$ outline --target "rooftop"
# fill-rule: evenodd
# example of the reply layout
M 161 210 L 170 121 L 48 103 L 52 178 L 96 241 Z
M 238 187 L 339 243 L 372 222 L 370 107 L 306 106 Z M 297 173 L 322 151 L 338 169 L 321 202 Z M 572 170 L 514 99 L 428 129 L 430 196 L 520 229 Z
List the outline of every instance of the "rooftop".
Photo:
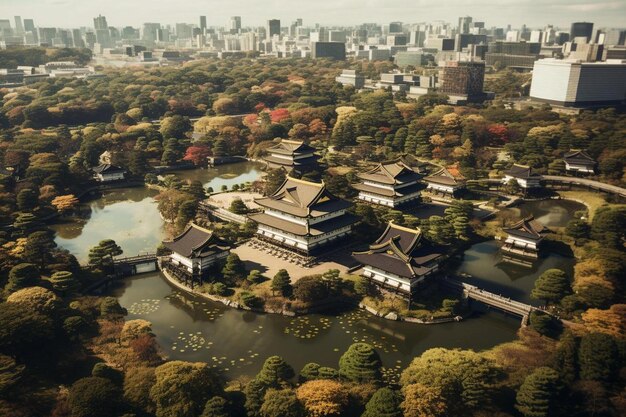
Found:
M 217 252 L 229 250 L 231 248 L 224 242 L 214 236 L 212 231 L 201 227 L 192 222 L 183 232 L 172 240 L 163 242 L 164 246 L 176 253 L 188 258 L 195 256 L 208 256 Z

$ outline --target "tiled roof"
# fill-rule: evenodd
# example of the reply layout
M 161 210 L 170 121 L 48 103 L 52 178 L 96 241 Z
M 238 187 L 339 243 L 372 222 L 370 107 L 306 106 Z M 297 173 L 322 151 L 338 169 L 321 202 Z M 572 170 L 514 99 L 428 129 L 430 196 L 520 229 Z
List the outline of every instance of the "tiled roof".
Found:
M 179 235 L 171 241 L 163 241 L 164 246 L 176 253 L 188 258 L 194 256 L 207 256 L 214 253 L 231 249 L 225 242 L 214 236 L 212 231 L 203 228 L 192 223 Z

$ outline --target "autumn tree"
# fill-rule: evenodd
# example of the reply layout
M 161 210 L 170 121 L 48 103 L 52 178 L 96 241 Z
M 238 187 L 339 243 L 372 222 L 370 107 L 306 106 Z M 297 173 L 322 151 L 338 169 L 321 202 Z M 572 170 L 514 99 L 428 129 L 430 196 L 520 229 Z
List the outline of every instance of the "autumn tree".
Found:
M 332 380 L 314 380 L 302 384 L 296 391 L 296 396 L 304 406 L 309 415 L 319 417 L 340 417 L 348 405 L 349 398 L 348 393 L 343 384 Z
M 404 399 L 401 405 L 405 417 L 443 417 L 447 416 L 447 405 L 440 388 L 436 386 L 428 386 L 418 383 L 408 385 L 403 388 Z
M 73 210 L 79 204 L 79 200 L 72 193 L 67 195 L 63 195 L 55 197 L 51 202 L 51 203 L 60 213 L 64 213 Z
M 207 158 L 212 155 L 210 149 L 206 146 L 198 146 L 194 145 L 187 148 L 183 160 L 190 161 L 197 166 L 206 166 L 208 162 Z

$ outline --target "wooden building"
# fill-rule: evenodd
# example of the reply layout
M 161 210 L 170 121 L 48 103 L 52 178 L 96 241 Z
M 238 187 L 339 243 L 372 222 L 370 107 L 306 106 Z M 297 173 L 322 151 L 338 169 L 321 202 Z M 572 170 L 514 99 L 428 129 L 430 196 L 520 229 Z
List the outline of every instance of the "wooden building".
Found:
M 419 201 L 421 186 L 419 182 L 422 176 L 400 160 L 397 160 L 379 164 L 375 169 L 357 175 L 361 181 L 353 186 L 359 192 L 358 199 L 368 202 L 394 208 L 407 203 Z
M 120 181 L 125 179 L 126 170 L 120 167 L 108 164 L 102 164 L 91 169 L 94 174 L 94 178 L 99 182 L 105 183 L 107 182 Z
M 258 224 L 257 236 L 261 239 L 305 255 L 311 255 L 315 254 L 332 242 L 349 235 L 357 218 L 346 211 L 353 205 L 334 196 L 327 190 L 324 183 L 317 183 L 293 178 L 288 176 L 281 186 L 271 196 L 255 199 L 255 202 L 264 209 L 264 213 L 252 214 L 248 217 Z
M 593 174 L 595 170 L 596 165 L 596 161 L 591 157 L 584 151 L 580 150 L 571 150 L 564 155 L 563 158 L 565 165 L 566 172 L 570 174 Z
M 528 166 L 519 164 L 514 164 L 512 167 L 504 171 L 504 177 L 502 180 L 502 184 L 509 184 L 511 180 L 515 179 L 521 188 L 525 190 L 536 188 L 540 187 L 541 175 L 532 172 L 532 168 Z
M 451 167 L 447 168 L 444 168 L 424 178 L 424 180 L 427 184 L 427 189 L 434 193 L 441 193 L 452 196 L 458 191 L 465 187 L 465 179 L 458 171 L 455 167 Z
M 314 153 L 316 149 L 300 141 L 282 139 L 279 143 L 267 149 L 268 155 L 263 157 L 269 168 L 273 169 L 280 168 L 284 168 L 288 174 L 293 170 L 297 173 L 303 173 L 316 170 L 318 167 L 318 156 Z
M 504 253 L 535 259 L 539 257 L 539 247 L 544 236 L 549 230 L 532 216 L 525 218 L 508 228 L 503 229 L 507 236 L 501 249 Z
M 400 226 L 390 222 L 382 235 L 371 245 L 367 251 L 353 253 L 353 257 L 363 265 L 363 276 L 368 278 L 375 284 L 385 289 L 409 298 L 417 291 L 419 285 L 425 278 L 438 270 L 443 254 L 443 250 L 423 241 L 420 229 L 414 229 Z
M 172 252 L 162 263 L 162 267 L 174 274 L 177 278 L 193 288 L 194 283 L 200 283 L 206 278 L 210 268 L 227 257 L 230 251 L 230 246 L 226 243 L 214 235 L 212 231 L 191 223 L 182 233 L 170 241 L 164 241 L 163 245 Z

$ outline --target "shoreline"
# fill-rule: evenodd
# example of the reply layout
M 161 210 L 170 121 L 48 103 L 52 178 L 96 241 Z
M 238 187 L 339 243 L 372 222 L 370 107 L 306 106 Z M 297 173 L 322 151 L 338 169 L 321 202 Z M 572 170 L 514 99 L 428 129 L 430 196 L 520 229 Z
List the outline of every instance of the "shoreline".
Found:
M 235 301 L 225 298 L 195 291 L 181 283 L 170 275 L 166 269 L 159 270 L 165 278 L 167 282 L 173 285 L 177 288 L 189 294 L 202 297 L 210 301 L 221 303 L 227 307 L 254 312 L 261 314 L 278 314 L 289 317 L 303 316 L 314 314 L 320 310 L 337 304 L 337 300 L 333 300 L 329 303 L 325 303 L 314 306 L 305 312 L 295 312 L 287 310 L 274 310 L 263 308 L 253 308 L 241 305 Z M 429 325 L 455 322 L 459 322 L 463 320 L 463 316 L 457 316 L 448 318 L 436 319 L 429 321 L 408 317 L 403 317 L 393 312 L 384 315 L 375 309 L 364 304 L 361 302 L 355 303 L 345 300 L 340 303 L 351 305 L 360 309 L 364 310 L 374 316 L 393 321 L 401 321 L 409 323 Z

